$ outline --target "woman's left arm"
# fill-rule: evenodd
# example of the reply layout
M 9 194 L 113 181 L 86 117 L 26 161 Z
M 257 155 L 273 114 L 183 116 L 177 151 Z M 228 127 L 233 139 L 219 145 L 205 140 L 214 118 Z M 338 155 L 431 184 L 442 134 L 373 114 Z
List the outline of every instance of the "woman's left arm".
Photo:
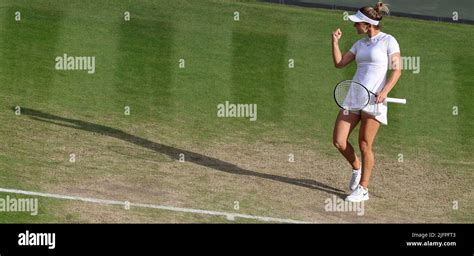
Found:
M 382 90 L 377 94 L 377 98 L 376 103 L 382 103 L 387 97 L 389 93 L 396 84 L 398 81 L 401 75 L 401 60 L 400 53 L 395 53 L 389 56 L 391 65 L 390 67 L 392 71 L 389 79 Z

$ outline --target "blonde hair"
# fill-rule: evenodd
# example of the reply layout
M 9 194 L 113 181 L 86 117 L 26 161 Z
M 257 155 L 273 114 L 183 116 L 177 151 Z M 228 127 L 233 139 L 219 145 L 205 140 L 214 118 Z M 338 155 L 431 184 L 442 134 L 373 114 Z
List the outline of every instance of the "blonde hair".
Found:
M 374 7 L 366 6 L 367 7 L 362 7 L 359 11 L 371 19 L 375 20 L 380 21 L 382 20 L 383 16 L 388 15 L 390 11 L 389 12 L 388 4 L 386 4 L 381 1 L 379 1 Z M 378 23 L 380 24 L 374 27 L 380 28 L 382 24 Z

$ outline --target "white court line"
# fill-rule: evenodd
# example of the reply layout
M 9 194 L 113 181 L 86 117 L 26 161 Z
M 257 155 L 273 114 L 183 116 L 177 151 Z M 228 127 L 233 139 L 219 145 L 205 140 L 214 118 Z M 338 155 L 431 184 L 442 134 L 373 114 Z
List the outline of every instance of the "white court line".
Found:
M 88 202 L 92 203 L 110 205 L 121 205 L 127 207 L 132 207 L 149 208 L 180 212 L 200 214 L 210 215 L 217 216 L 223 216 L 230 220 L 235 220 L 235 218 L 253 219 L 267 222 L 290 223 L 309 223 L 307 222 L 289 219 L 285 219 L 261 216 L 258 216 L 243 214 L 205 210 L 188 208 L 184 208 L 169 206 L 148 204 L 132 203 L 126 201 L 108 200 L 92 198 L 64 195 L 37 192 L 20 190 L 14 189 L 10 189 L 0 188 L 0 192 L 19 194 L 42 197 L 60 199 L 78 201 Z

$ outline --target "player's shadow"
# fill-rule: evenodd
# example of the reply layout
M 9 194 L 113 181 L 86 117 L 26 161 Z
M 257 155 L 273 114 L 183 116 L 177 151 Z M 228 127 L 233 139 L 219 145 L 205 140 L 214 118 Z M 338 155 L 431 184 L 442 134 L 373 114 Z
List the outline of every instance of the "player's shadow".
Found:
M 345 196 L 344 191 L 313 180 L 305 179 L 295 179 L 276 175 L 261 173 L 241 168 L 239 166 L 211 157 L 197 153 L 169 146 L 151 141 L 125 132 L 117 129 L 106 126 L 79 120 L 66 118 L 27 108 L 21 108 L 21 114 L 26 115 L 35 120 L 46 122 L 62 126 L 100 134 L 119 139 L 154 151 L 166 155 L 172 159 L 178 160 L 180 154 L 184 154 L 186 161 L 220 171 L 233 174 L 251 176 L 285 183 L 322 191 L 333 194 L 342 198 Z

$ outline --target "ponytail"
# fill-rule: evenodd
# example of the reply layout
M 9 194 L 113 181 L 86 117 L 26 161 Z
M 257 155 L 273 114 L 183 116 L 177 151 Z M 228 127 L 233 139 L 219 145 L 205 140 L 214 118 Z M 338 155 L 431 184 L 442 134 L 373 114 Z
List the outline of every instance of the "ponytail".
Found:
M 384 15 L 388 15 L 390 12 L 389 7 L 388 9 L 388 4 L 382 3 L 384 2 L 379 1 L 373 8 L 377 14 L 378 17 L 376 18 L 379 18 L 380 21 Z

